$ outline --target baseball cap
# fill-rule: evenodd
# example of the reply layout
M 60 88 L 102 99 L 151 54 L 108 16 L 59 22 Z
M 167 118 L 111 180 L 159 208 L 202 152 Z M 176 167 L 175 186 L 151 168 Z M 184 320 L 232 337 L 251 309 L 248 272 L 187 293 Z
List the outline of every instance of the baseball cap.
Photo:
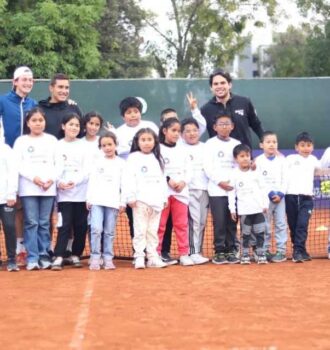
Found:
M 31 69 L 29 67 L 25 66 L 23 66 L 16 68 L 16 70 L 14 72 L 13 79 L 15 80 L 22 76 L 23 75 L 30 75 L 33 79 L 33 73 Z

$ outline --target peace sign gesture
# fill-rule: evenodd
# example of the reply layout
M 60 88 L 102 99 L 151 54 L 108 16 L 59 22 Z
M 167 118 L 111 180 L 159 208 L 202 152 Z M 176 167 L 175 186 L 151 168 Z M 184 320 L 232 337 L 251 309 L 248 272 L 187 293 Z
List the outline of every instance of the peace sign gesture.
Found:
M 186 96 L 191 110 L 193 110 L 197 108 L 198 108 L 198 103 L 196 98 L 194 97 L 192 92 L 189 92 Z

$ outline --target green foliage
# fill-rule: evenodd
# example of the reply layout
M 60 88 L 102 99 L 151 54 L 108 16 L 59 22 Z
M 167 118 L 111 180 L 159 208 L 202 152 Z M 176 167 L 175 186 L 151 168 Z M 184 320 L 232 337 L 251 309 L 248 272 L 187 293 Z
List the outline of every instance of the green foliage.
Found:
M 11 79 L 12 73 L 16 66 L 24 64 L 31 66 L 37 78 L 47 78 L 56 72 L 65 72 L 72 78 L 84 78 L 95 77 L 100 68 L 100 55 L 98 48 L 99 35 L 94 27 L 95 22 L 99 21 L 106 0 L 94 0 L 62 1 L 42 0 L 36 1 L 28 0 L 22 1 L 12 0 L 3 6 L 4 10 L 0 14 L 1 49 L 0 54 L 0 75 Z

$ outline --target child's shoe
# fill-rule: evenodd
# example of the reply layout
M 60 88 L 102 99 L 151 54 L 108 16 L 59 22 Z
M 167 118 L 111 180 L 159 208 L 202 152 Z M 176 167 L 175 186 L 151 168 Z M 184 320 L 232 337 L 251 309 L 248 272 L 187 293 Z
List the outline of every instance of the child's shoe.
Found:
M 180 265 L 185 266 L 193 266 L 194 264 L 194 262 L 189 255 L 182 255 L 184 256 L 180 256 L 179 263 L 180 261 Z
M 40 267 L 38 263 L 36 262 L 29 262 L 28 264 L 27 262 L 26 270 L 31 271 L 35 271 L 40 269 Z
M 147 266 L 147 267 L 152 268 L 163 268 L 169 266 L 159 257 L 154 257 L 150 259 L 148 259 Z
M 96 258 L 92 258 L 90 261 L 89 268 L 91 270 L 100 270 L 100 259 Z
M 305 250 L 306 251 L 304 251 L 300 254 L 302 254 L 303 261 L 311 261 L 312 259 L 312 258 L 309 253 Z
M 228 263 L 231 264 L 236 264 L 240 262 L 240 260 L 238 257 L 237 259 L 236 252 L 230 252 L 232 253 L 228 253 L 226 258 Z
M 17 253 L 16 261 L 18 266 L 22 267 L 27 265 L 26 261 L 27 255 L 28 254 L 24 251 L 21 251 L 18 255 Z
M 266 250 L 265 254 L 267 261 L 268 262 L 272 262 L 272 259 L 274 255 L 268 250 Z
M 227 264 L 228 262 L 227 258 L 225 254 L 226 253 L 216 253 L 212 259 L 212 263 L 219 265 L 223 264 Z
M 266 264 L 268 263 L 267 259 L 266 254 L 262 253 L 258 255 L 258 258 L 257 263 L 260 264 Z
M 297 252 L 293 252 L 292 261 L 296 263 L 302 263 L 304 261 L 303 258 L 303 257 L 301 253 L 296 251 Z
M 114 264 L 112 259 L 104 259 L 103 266 L 104 269 L 107 270 L 112 270 L 116 269 L 116 266 Z
M 81 268 L 83 266 L 81 262 L 79 257 L 77 256 L 72 255 L 70 259 L 71 261 L 72 266 L 75 268 Z
M 274 254 L 271 261 L 275 263 L 278 263 L 283 262 L 287 260 L 285 253 L 281 252 L 282 251 L 277 251 L 275 255 Z
M 166 263 L 168 265 L 173 265 L 178 264 L 178 260 L 175 259 L 171 257 L 172 256 L 168 253 L 162 253 L 161 256 L 162 261 Z
M 200 264 L 204 264 L 210 261 L 209 260 L 209 259 L 205 257 L 200 254 L 196 253 L 198 254 L 191 254 L 190 257 L 194 263 L 194 264 L 198 265 Z
M 135 259 L 134 266 L 135 264 L 135 269 L 145 269 L 145 258 L 143 257 L 138 257 Z
M 7 266 L 7 271 L 10 272 L 16 272 L 20 270 L 15 261 L 8 261 Z
M 240 263 L 240 264 L 247 265 L 247 264 L 251 264 L 250 256 L 248 254 L 244 254 L 241 256 Z
M 51 270 L 55 271 L 59 271 L 63 269 L 63 258 L 61 257 L 56 257 L 51 266 Z
M 41 269 L 43 270 L 50 269 L 51 267 L 51 261 L 50 263 L 49 259 L 45 258 L 43 258 L 39 260 L 39 264 Z

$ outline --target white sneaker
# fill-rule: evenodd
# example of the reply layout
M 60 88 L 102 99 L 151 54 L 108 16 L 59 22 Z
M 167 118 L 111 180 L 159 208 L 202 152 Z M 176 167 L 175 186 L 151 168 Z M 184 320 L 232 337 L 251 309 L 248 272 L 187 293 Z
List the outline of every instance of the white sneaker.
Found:
M 194 262 L 189 255 L 182 255 L 184 256 L 180 256 L 179 262 L 180 260 L 180 265 L 185 266 L 193 266 L 194 264 Z
M 198 254 L 194 254 L 190 255 L 191 260 L 197 265 L 202 264 L 209 262 L 209 259 L 205 257 L 200 254 L 196 253 Z
M 40 268 L 38 263 L 34 262 L 29 262 L 31 263 L 27 263 L 26 270 L 30 271 L 39 270 Z
M 112 259 L 104 259 L 103 268 L 106 270 L 111 270 L 116 269 L 116 266 L 114 264 Z
M 164 263 L 160 257 L 154 257 L 150 259 L 148 259 L 147 266 L 147 267 L 152 268 L 163 268 L 168 266 L 165 262 Z
M 96 258 L 92 258 L 90 261 L 89 268 L 91 270 L 100 270 L 100 259 Z
M 145 269 L 145 261 L 144 257 L 137 257 L 135 260 L 134 266 L 135 264 L 135 269 Z
M 51 270 L 55 271 L 59 271 L 62 270 L 63 266 L 63 258 L 61 257 L 56 257 L 52 264 L 51 269 Z

